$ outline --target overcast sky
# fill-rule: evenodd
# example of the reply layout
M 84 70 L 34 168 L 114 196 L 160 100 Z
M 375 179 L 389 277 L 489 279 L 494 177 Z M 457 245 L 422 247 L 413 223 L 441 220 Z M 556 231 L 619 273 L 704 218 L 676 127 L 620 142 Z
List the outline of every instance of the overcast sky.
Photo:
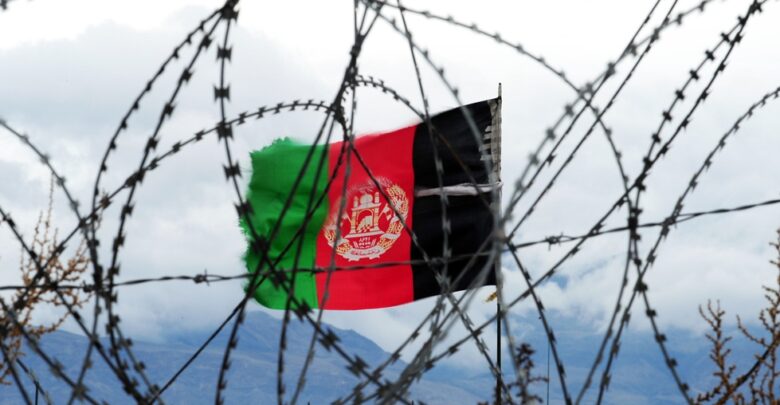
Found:
M 85 206 L 101 157 L 121 117 L 177 43 L 221 2 L 217 1 L 19 0 L 0 13 L 0 116 L 47 152 Z M 198 273 L 239 274 L 244 243 L 236 223 L 233 193 L 223 176 L 224 150 L 210 137 L 166 162 L 146 179 L 138 193 L 123 252 L 121 279 Z M 332 100 L 343 74 L 352 41 L 352 2 L 242 2 L 227 76 L 232 88 L 229 115 L 295 99 Z M 674 228 L 648 275 L 651 301 L 659 312 L 661 325 L 699 332 L 704 328 L 696 306 L 718 298 L 729 312 L 751 319 L 762 303 L 761 285 L 774 282 L 771 242 L 780 223 L 780 207 L 774 206 L 743 213 L 697 219 Z M 510 188 L 542 138 L 577 94 L 535 61 L 496 41 L 447 24 L 410 15 L 407 19 L 414 36 L 457 87 L 464 103 L 495 97 L 498 83 L 503 83 L 503 177 Z M 654 2 L 557 0 L 542 2 L 423 1 L 407 4 L 483 28 L 540 56 L 578 85 L 594 79 L 619 55 Z M 658 221 L 671 213 L 677 198 L 722 135 L 753 102 L 780 85 L 775 0 L 764 5 L 766 12 L 751 19 L 722 76 L 669 153 L 652 172 L 643 202 L 643 221 Z M 750 4 L 745 0 L 714 1 L 703 14 L 694 13 L 680 25 L 666 29 L 606 117 L 631 179 L 641 170 L 641 158 L 677 88 Z M 779 105 L 770 103 L 753 117 L 717 158 L 685 205 L 687 213 L 780 198 Z M 594 133 L 516 237 L 516 242 L 585 232 L 621 194 L 621 182 L 603 133 Z M 172 330 L 215 327 L 244 294 L 239 282 L 207 285 L 171 282 L 123 288 L 118 304 L 123 328 L 131 337 L 159 339 Z M 624 263 L 626 234 L 595 238 L 539 292 L 547 307 L 581 320 L 584 330 L 600 331 L 614 303 Z M 0 205 L 14 214 L 28 238 L 38 212 L 45 207 L 49 176 L 36 157 L 10 134 L 0 130 Z M 219 80 L 214 47 L 196 64 L 194 81 L 181 92 L 173 120 L 163 127 L 160 151 L 219 120 L 212 87 Z M 422 108 L 406 41 L 381 20 L 369 36 L 359 62 L 360 74 L 379 77 Z M 132 120 L 110 161 L 105 190 L 117 188 L 138 163 L 154 121 L 184 65 L 181 60 L 168 69 Z M 325 321 L 360 332 L 392 350 L 430 308 L 432 299 L 397 308 L 349 313 L 326 313 Z M 238 131 L 234 150 L 245 168 L 249 152 L 285 135 L 310 140 L 322 119 L 318 113 L 298 112 L 251 123 Z M 413 122 L 415 116 L 376 90 L 360 89 L 356 125 L 357 132 L 389 130 Z M 18 247 L 4 225 L 0 229 L 0 285 L 17 282 Z M 565 248 L 543 246 L 521 251 L 532 275 L 541 275 L 566 252 Z M 430 67 L 423 65 L 423 80 L 434 112 L 457 105 Z M 635 60 L 630 58 L 618 66 L 617 76 L 600 94 L 595 104 L 603 107 Z M 585 114 L 558 156 L 565 156 L 592 122 L 592 115 Z M 61 230 L 70 230 L 75 222 L 57 195 L 56 222 Z M 507 265 L 507 295 L 518 295 L 524 285 L 516 270 Z M 108 242 L 116 231 L 118 211 L 108 210 L 100 235 Z M 673 115 L 677 124 L 707 80 L 701 80 Z M 469 312 L 478 320 L 485 319 L 495 308 L 477 299 Z M 545 171 L 528 197 L 536 197 L 561 160 Z M 672 2 L 665 1 L 640 38 L 650 34 Z M 658 230 L 644 231 L 641 250 L 645 255 Z M 535 320 L 530 305 L 521 305 L 512 314 Z M 626 223 L 624 210 L 609 220 L 613 226 Z M 681 1 L 673 15 L 693 7 L 697 2 Z M 711 63 L 703 72 L 708 80 L 714 68 Z M 38 319 L 48 320 L 53 314 L 42 311 Z M 647 328 L 642 319 L 632 327 Z

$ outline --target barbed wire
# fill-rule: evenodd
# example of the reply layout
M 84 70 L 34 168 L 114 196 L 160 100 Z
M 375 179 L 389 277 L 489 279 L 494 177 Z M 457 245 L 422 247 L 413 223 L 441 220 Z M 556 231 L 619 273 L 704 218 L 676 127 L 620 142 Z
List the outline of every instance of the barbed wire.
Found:
M 0 0 L 0 11 L 5 11 L 8 9 L 8 5 L 14 0 Z
M 533 378 L 522 371 L 511 310 L 530 297 L 550 346 L 563 400 L 568 404 L 582 402 L 600 371 L 596 403 L 603 402 L 612 378 L 611 373 L 637 298 L 641 300 L 665 365 L 684 401 L 694 403 L 649 297 L 646 275 L 659 256 L 658 249 L 673 227 L 694 220 L 778 205 L 779 197 L 702 211 L 683 212 L 684 203 L 726 144 L 751 117 L 780 96 L 780 87 L 770 90 L 748 108 L 718 141 L 698 167 L 667 217 L 641 223 L 643 198 L 652 169 L 668 152 L 713 90 L 754 17 L 763 11 L 769 0 L 752 0 L 735 25 L 722 33 L 676 91 L 651 137 L 638 174 L 632 177 L 626 168 L 626 160 L 604 116 L 621 100 L 622 92 L 652 49 L 662 44 L 661 35 L 667 28 L 689 22 L 689 16 L 704 12 L 713 0 L 705 0 L 679 13 L 675 0 L 663 12 L 657 10 L 662 0 L 653 3 L 618 56 L 598 76 L 578 87 L 555 63 L 500 34 L 432 11 L 409 8 L 400 1 L 362 0 L 353 3 L 354 39 L 343 76 L 332 100 L 281 101 L 231 115 L 229 71 L 233 53 L 232 33 L 238 23 L 238 0 L 230 0 L 199 22 L 170 53 L 131 104 L 110 138 L 95 176 L 91 203 L 86 213 L 47 154 L 27 135 L 0 118 L 0 130 L 16 139 L 39 160 L 65 198 L 77 223 L 56 246 L 54 257 L 41 257 L 30 247 L 9 211 L 0 204 L 0 228 L 5 228 L 37 270 L 28 282 L 0 286 L 0 291 L 14 291 L 22 294 L 10 303 L 0 296 L 0 353 L 24 403 L 37 403 L 40 394 L 48 404 L 52 398 L 38 371 L 23 363 L 5 342 L 12 330 L 18 331 L 30 351 L 48 366 L 51 376 L 70 387 L 68 402 L 83 401 L 96 404 L 102 400 L 90 393 L 87 374 L 97 360 L 106 366 L 126 395 L 138 403 L 163 403 L 164 394 L 220 334 L 229 330 L 214 388 L 214 403 L 223 404 L 233 357 L 249 306 L 260 284 L 270 279 L 288 293 L 281 323 L 276 365 L 276 403 L 300 403 L 317 349 L 323 349 L 340 358 L 359 382 L 334 401 L 339 404 L 353 402 L 416 403 L 409 390 L 430 370 L 472 342 L 498 386 L 496 400 L 502 403 L 520 403 L 511 393 L 511 385 L 523 386 Z M 304 238 L 303 231 L 335 182 L 336 172 L 342 169 L 346 179 L 357 169 L 364 171 L 398 219 L 403 217 L 355 145 L 354 123 L 359 111 L 358 88 L 375 89 L 409 110 L 426 124 L 439 188 L 444 187 L 439 146 L 451 151 L 491 214 L 496 233 L 473 254 L 454 255 L 448 213 L 451 204 L 445 192 L 438 196 L 442 227 L 441 256 L 425 252 L 412 228 L 402 218 L 401 226 L 423 258 L 366 265 L 336 266 L 334 250 L 328 267 L 300 264 Z M 483 133 L 461 99 L 457 85 L 445 73 L 445 68 L 413 34 L 414 23 L 443 23 L 515 51 L 551 74 L 575 94 L 518 173 L 500 173 L 491 158 L 481 159 L 491 185 L 510 178 L 514 187 L 507 195 L 509 203 L 502 211 L 495 202 L 501 198 L 497 187 L 481 194 L 472 173 L 431 120 L 428 84 L 422 77 L 427 66 L 457 104 L 478 146 Z M 119 280 L 120 262 L 138 192 L 147 176 L 205 138 L 214 136 L 224 148 L 222 171 L 235 196 L 235 212 L 247 225 L 253 249 L 260 258 L 254 271 L 231 274 L 200 273 Z M 322 320 L 331 278 L 335 272 L 361 271 L 400 265 L 426 265 L 435 275 L 441 294 L 431 301 L 431 309 L 384 361 L 373 365 L 352 352 Z M 123 288 L 180 281 L 203 285 L 237 280 L 247 283 L 244 293 L 227 316 L 168 379 L 152 380 L 121 324 L 117 305 Z M 607 326 L 582 386 L 573 388 L 540 289 L 591 240 L 615 234 L 626 237 L 626 255 L 616 300 Z M 297 112 L 316 112 L 323 120 L 272 230 L 261 234 L 250 219 L 265 207 L 253 206 L 244 196 L 239 163 L 234 151 L 234 131 L 248 122 Z M 605 213 L 585 232 L 569 232 L 521 240 L 519 234 L 596 130 L 605 135 L 622 189 L 615 199 L 604 198 Z M 73 374 L 45 350 L 18 315 L 26 296 L 36 290 L 50 291 L 61 298 L 66 290 L 95 294 L 90 317 L 62 299 L 66 311 L 89 342 L 80 365 Z M 171 121 L 182 94 L 209 52 L 215 52 L 219 76 L 212 92 L 220 120 L 159 152 L 164 126 Z M 161 108 L 136 168 L 113 191 L 103 186 L 115 153 L 144 101 L 184 52 L 191 52 Z M 377 24 L 386 24 L 409 51 L 420 105 L 381 79 L 362 72 L 359 63 L 366 39 Z M 323 153 L 316 146 L 343 140 L 333 174 L 323 176 L 325 195 L 316 195 L 317 185 L 309 192 L 302 224 L 277 257 L 270 256 L 270 243 L 278 239 L 280 222 L 287 216 L 304 173 L 314 169 L 317 181 L 327 169 Z M 79 235 L 87 243 L 92 282 L 68 283 L 53 279 L 45 269 Z M 295 320 L 311 326 L 311 334 L 292 391 L 286 389 L 288 331 Z M 477 324 L 468 313 L 478 289 L 492 274 L 496 281 L 498 312 Z M 523 257 L 524 248 L 573 244 L 554 264 L 534 278 Z M 316 310 L 294 295 L 296 275 L 303 273 L 325 274 L 324 300 Z M 485 330 L 500 321 L 498 333 L 506 337 L 515 380 L 509 384 L 484 339 Z M 108 257 L 100 257 L 99 221 L 112 205 L 119 205 L 118 227 L 111 241 Z M 508 257 L 525 282 L 524 291 L 510 291 L 502 281 L 500 258 Z M 672 118 L 696 84 L 708 76 L 706 68 L 713 70 L 680 122 Z M 646 254 L 639 249 L 643 230 L 661 229 Z M 602 108 L 594 102 L 612 78 L 618 82 Z M 606 221 L 625 208 L 627 225 L 606 227 Z M 337 217 L 346 211 L 347 181 L 342 182 Z M 462 272 L 453 279 L 446 277 L 450 264 L 465 262 Z M 574 132 L 587 111 L 594 117 L 583 133 Z M 476 274 L 465 292 L 455 294 L 466 273 Z M 773 345 L 739 379 L 746 382 Z M 294 258 L 292 269 L 280 268 L 281 257 L 288 254 Z M 520 202 L 540 187 L 538 194 L 520 213 Z M 572 137 L 575 144 L 564 156 L 560 150 Z M 457 327 L 465 334 L 445 344 Z M 621 80 L 618 68 L 632 61 Z M 0 10 L 5 10 L 10 0 L 0 0 Z M 554 172 L 542 183 L 547 168 Z M 31 380 L 35 392 L 27 392 Z M 636 273 L 630 285 L 632 266 Z M 336 227 L 336 241 L 342 229 Z

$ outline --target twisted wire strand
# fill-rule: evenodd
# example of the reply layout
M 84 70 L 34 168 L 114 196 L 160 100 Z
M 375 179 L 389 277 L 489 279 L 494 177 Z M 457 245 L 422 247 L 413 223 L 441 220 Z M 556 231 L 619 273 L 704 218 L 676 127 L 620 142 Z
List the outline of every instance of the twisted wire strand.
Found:
M 660 43 L 660 33 L 707 7 L 713 0 L 704 0 L 692 8 L 675 14 L 676 0 L 649 36 L 639 39 L 654 13 L 657 1 L 623 51 L 598 77 L 578 87 L 543 57 L 488 30 L 428 11 L 408 8 L 401 1 L 365 0 L 353 2 L 354 40 L 349 61 L 333 101 L 293 100 L 229 115 L 230 87 L 227 81 L 227 66 L 232 60 L 231 32 L 237 23 L 239 1 L 229 0 L 201 21 L 169 55 L 136 98 L 111 137 L 96 174 L 89 214 L 81 212 L 64 179 L 44 152 L 29 138 L 0 119 L 0 127 L 15 137 L 40 160 L 66 198 L 78 224 L 54 249 L 60 253 L 79 233 L 86 240 L 93 281 L 71 284 L 52 279 L 46 270 L 54 257 L 42 260 L 25 241 L 10 212 L 0 206 L 0 227 L 8 228 L 36 269 L 31 283 L 0 286 L 0 291 L 18 291 L 25 297 L 36 289 L 50 291 L 59 296 L 70 289 L 95 295 L 91 323 L 65 300 L 66 310 L 90 341 L 76 376 L 69 376 L 60 362 L 47 354 L 17 316 L 21 299 L 10 305 L 0 299 L 8 325 L 18 330 L 27 347 L 51 369 L 51 374 L 71 388 L 68 404 L 78 400 L 99 403 L 89 392 L 86 376 L 96 352 L 129 396 L 139 403 L 162 402 L 162 396 L 229 324 L 230 330 L 214 390 L 216 404 L 224 403 L 232 358 L 249 303 L 259 285 L 267 279 L 289 279 L 279 287 L 291 293 L 296 273 L 324 273 L 329 281 L 334 271 L 358 271 L 401 264 L 423 264 L 438 272 L 457 262 L 466 262 L 465 271 L 451 280 L 437 277 L 442 294 L 432 301 L 430 310 L 386 360 L 371 366 L 341 343 L 337 334 L 322 321 L 323 310 L 314 311 L 290 293 L 283 315 L 277 360 L 277 404 L 300 402 L 318 345 L 341 358 L 358 381 L 350 392 L 337 399 L 336 403 L 372 401 L 411 403 L 410 388 L 428 371 L 472 342 L 495 378 L 500 376 L 481 334 L 500 317 L 509 343 L 517 384 L 523 384 L 517 360 L 509 310 L 530 297 L 549 341 L 565 402 L 581 403 L 606 355 L 596 401 L 603 402 L 636 298 L 641 298 L 660 352 L 683 400 L 692 403 L 676 362 L 657 323 L 658 314 L 650 302 L 645 276 L 657 258 L 660 245 L 674 226 L 703 217 L 732 214 L 779 204 L 778 198 L 695 212 L 683 212 L 683 203 L 741 124 L 779 95 L 780 87 L 767 93 L 747 110 L 716 144 L 678 198 L 670 215 L 659 220 L 641 222 L 641 202 L 651 170 L 666 154 L 712 90 L 744 34 L 746 24 L 768 1 L 754 0 L 732 28 L 722 33 L 718 43 L 705 51 L 705 57 L 690 73 L 663 114 L 645 155 L 640 173 L 632 179 L 626 171 L 621 150 L 603 116 L 621 97 L 621 91 L 651 48 Z M 445 232 L 441 258 L 423 252 L 423 259 L 370 265 L 337 266 L 333 256 L 329 267 L 300 266 L 302 235 L 299 230 L 285 245 L 283 256 L 289 251 L 296 261 L 292 269 L 279 269 L 280 257 L 270 257 L 266 246 L 277 238 L 277 228 L 261 238 L 248 219 L 261 207 L 253 207 L 243 198 L 238 162 L 231 149 L 234 131 L 250 120 L 308 110 L 325 115 L 301 173 L 313 165 L 319 172 L 324 166 L 313 152 L 316 145 L 329 143 L 338 127 L 343 133 L 343 147 L 337 163 L 349 175 L 353 164 L 365 171 L 375 186 L 379 181 L 354 145 L 354 122 L 359 106 L 357 88 L 373 88 L 393 98 L 428 124 L 430 142 L 454 150 L 432 124 L 423 67 L 429 68 L 459 106 L 474 138 L 481 136 L 460 98 L 458 88 L 444 73 L 444 69 L 414 37 L 407 14 L 457 27 L 511 48 L 553 74 L 577 95 L 547 132 L 514 183 L 505 212 L 492 211 L 496 229 L 508 223 L 514 227 L 504 236 L 485 241 L 474 255 L 452 255 L 449 250 L 451 235 Z M 117 280 L 119 255 L 127 237 L 125 227 L 135 207 L 134 197 L 145 177 L 163 164 L 174 164 L 172 157 L 213 134 L 224 147 L 224 173 L 236 196 L 238 217 L 246 219 L 262 258 L 254 272 L 227 275 L 210 273 Z M 143 362 L 133 353 L 132 343 L 120 326 L 116 304 L 122 288 L 174 281 L 208 284 L 234 280 L 247 280 L 245 295 L 193 354 L 160 386 L 146 374 Z M 612 234 L 626 235 L 626 260 L 614 310 L 589 373 L 574 398 L 566 379 L 565 365 L 538 289 L 578 253 L 588 241 Z M 606 136 L 623 192 L 589 231 L 552 235 L 539 239 L 518 240 L 516 232 L 533 213 L 596 128 Z M 152 135 L 148 137 L 138 167 L 110 193 L 101 186 L 120 137 L 127 132 L 132 116 L 182 51 L 193 45 L 195 49 L 160 114 Z M 157 151 L 162 127 L 172 118 L 181 89 L 189 83 L 201 55 L 208 51 L 218 31 L 224 36 L 216 48 L 219 76 L 213 92 L 219 111 L 219 122 L 175 143 L 166 151 Z M 365 40 L 377 20 L 387 23 L 407 46 L 422 108 L 381 80 L 361 74 L 358 63 Z M 507 291 L 498 283 L 499 312 L 477 325 L 467 312 L 477 294 L 475 287 L 482 284 L 501 256 L 510 256 L 526 285 L 525 291 Z M 511 222 L 518 203 L 528 193 L 542 171 L 551 166 L 560 146 L 586 111 L 593 113 L 593 122 L 518 222 Z M 295 318 L 313 328 L 293 393 L 288 398 L 284 383 L 288 328 Z M 32 379 L 35 389 L 47 393 L 36 373 L 15 358 L 4 341 L 10 330 L 0 329 L 0 347 L 11 377 L 26 404 L 32 401 L 22 379 Z M 523 249 L 538 246 L 557 246 L 574 245 L 535 281 L 522 258 Z M 98 255 L 98 227 L 103 212 L 121 198 L 118 228 L 105 269 Z M 708 65 L 715 68 L 697 99 L 666 140 L 661 137 L 691 87 L 699 81 Z M 609 79 L 616 77 L 618 64 L 635 61 L 603 109 L 594 104 L 595 97 Z M 477 266 L 477 258 L 487 258 L 466 292 L 456 296 L 453 290 L 464 274 Z M 657 239 L 643 259 L 638 243 L 643 231 L 661 228 Z M 776 346 L 771 344 L 737 380 L 738 390 Z M 396 377 L 388 378 L 387 372 L 415 343 L 419 344 Z M 627 225 L 606 228 L 604 221 L 627 206 Z M 465 336 L 442 348 L 445 339 L 458 324 L 465 328 Z M 304 224 L 324 200 L 310 193 Z M 501 401 L 514 404 L 509 385 L 501 383 Z M 448 199 L 442 192 L 439 199 L 443 224 L 447 219 Z M 97 327 L 104 318 L 107 345 L 101 344 Z M 420 241 L 405 221 L 400 222 L 417 247 Z M 629 267 L 636 270 L 636 281 L 628 293 Z M 483 162 L 494 183 L 497 178 L 488 158 Z M 456 160 L 472 180 L 473 175 L 456 154 Z M 393 213 L 400 214 L 379 186 Z M 279 217 L 284 218 L 289 208 L 289 197 Z M 401 24 L 386 11 L 398 12 Z M 550 143 L 554 143 L 542 160 L 542 153 Z M 437 168 L 437 180 L 440 186 L 442 172 Z M 10 0 L 0 0 L 3 11 Z M 335 177 L 328 176 L 326 190 Z M 431 159 L 441 161 L 437 151 Z M 300 175 L 290 194 L 299 186 Z M 558 136 L 561 124 L 567 128 Z

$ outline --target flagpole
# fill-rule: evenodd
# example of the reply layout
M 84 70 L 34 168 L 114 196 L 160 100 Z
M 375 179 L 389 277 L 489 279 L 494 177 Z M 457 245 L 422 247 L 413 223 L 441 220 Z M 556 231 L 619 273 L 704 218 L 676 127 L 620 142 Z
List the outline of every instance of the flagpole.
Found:
M 502 391 L 501 389 L 502 379 L 501 372 L 502 374 L 501 355 L 501 325 L 500 308 L 500 304 L 499 300 L 496 300 L 497 327 L 497 344 L 496 363 L 498 372 L 496 382 L 496 403 L 499 405 L 501 404 L 501 397 Z
M 501 299 L 496 299 L 496 325 L 497 329 L 496 348 L 496 365 L 498 373 L 496 380 L 496 404 L 501 405 L 502 401 L 502 376 L 501 353 L 502 349 L 501 338 Z M 497 147 L 500 154 L 500 145 L 501 140 L 500 123 L 502 87 L 500 82 L 498 85 L 498 105 L 497 112 L 498 120 L 494 116 L 491 130 L 493 137 L 491 144 L 492 151 Z M 495 181 L 500 182 L 501 167 L 500 166 L 500 155 L 497 160 L 493 152 L 493 169 L 497 174 Z M 495 259 L 496 283 L 497 290 L 499 287 L 499 273 L 501 270 L 500 250 Z M 502 210 L 501 197 L 501 190 L 498 188 L 497 195 L 498 199 L 495 204 L 496 210 L 496 215 L 501 215 Z

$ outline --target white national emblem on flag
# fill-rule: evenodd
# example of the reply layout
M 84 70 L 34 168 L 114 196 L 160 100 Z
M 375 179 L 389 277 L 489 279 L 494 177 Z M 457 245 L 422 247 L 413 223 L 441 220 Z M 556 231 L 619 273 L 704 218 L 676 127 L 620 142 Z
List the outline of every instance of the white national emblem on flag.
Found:
M 363 259 L 377 259 L 393 246 L 403 230 L 403 223 L 406 219 L 409 209 L 409 202 L 405 192 L 401 187 L 382 177 L 378 177 L 377 182 L 382 186 L 382 194 L 371 179 L 365 183 L 352 187 L 347 193 L 344 211 L 339 222 L 340 236 L 335 248 L 338 254 L 350 261 L 357 261 Z M 329 244 L 333 248 L 336 235 L 336 219 L 341 203 L 340 198 L 331 206 L 329 216 L 323 229 L 323 233 Z

